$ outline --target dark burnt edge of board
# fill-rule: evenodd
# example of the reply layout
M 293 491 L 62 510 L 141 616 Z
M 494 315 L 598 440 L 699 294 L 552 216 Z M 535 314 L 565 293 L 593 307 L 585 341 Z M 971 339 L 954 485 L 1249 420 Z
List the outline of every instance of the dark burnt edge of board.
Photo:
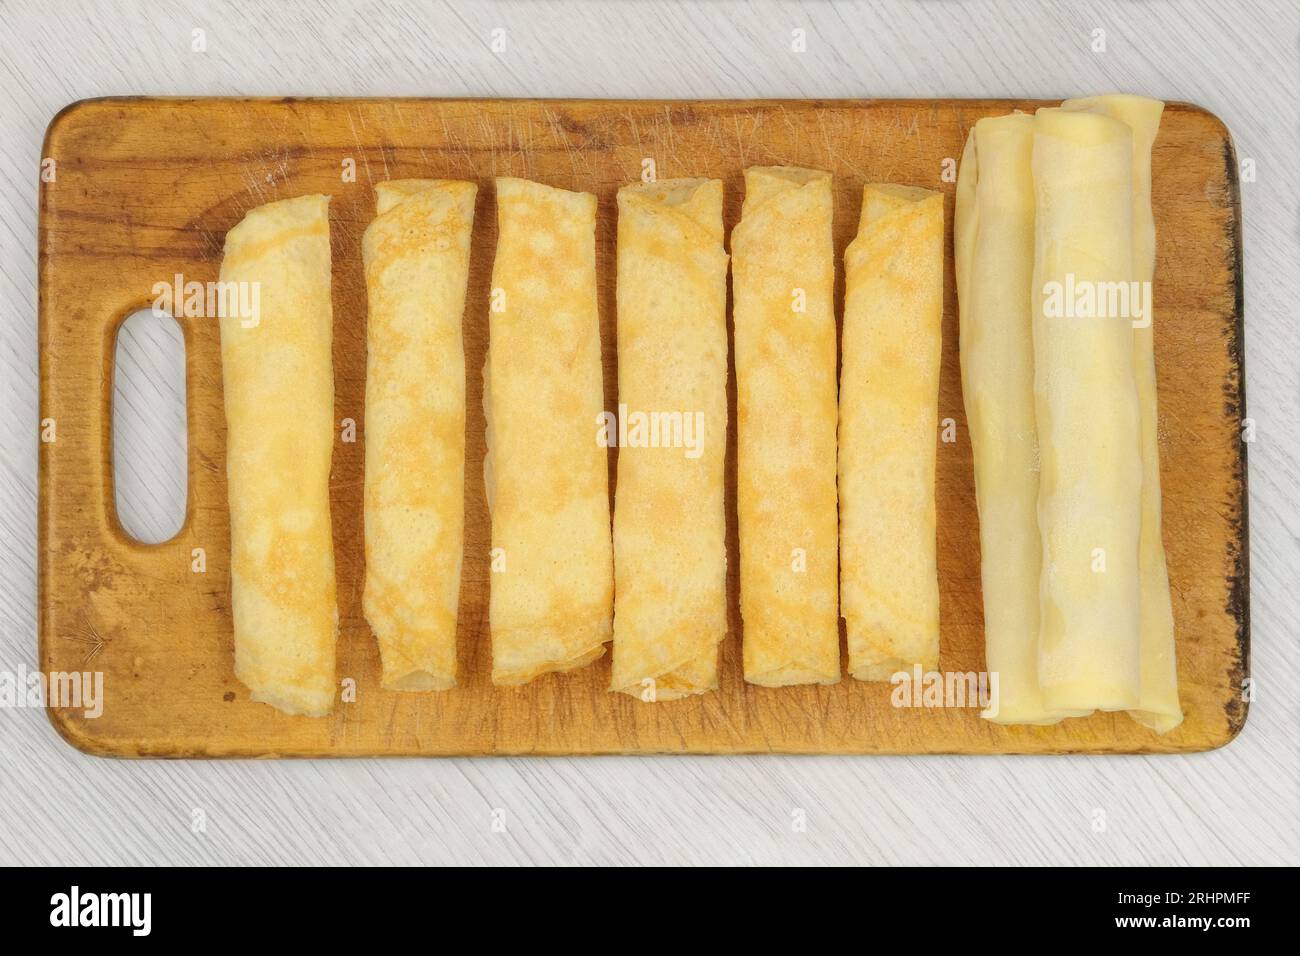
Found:
M 1227 554 L 1232 570 L 1227 579 L 1226 613 L 1236 621 L 1236 659 L 1227 673 L 1234 692 L 1225 705 L 1228 735 L 1224 745 L 1235 739 L 1245 724 L 1249 709 L 1244 683 L 1250 673 L 1250 562 L 1248 504 L 1248 445 L 1240 429 L 1247 414 L 1246 388 L 1244 314 L 1244 274 L 1242 236 L 1242 212 L 1238 162 L 1231 134 L 1225 127 L 1223 131 L 1223 157 L 1225 169 L 1225 185 L 1230 214 L 1225 230 L 1227 268 L 1234 284 L 1232 318 L 1227 331 L 1227 351 L 1231 370 L 1223 384 L 1226 414 L 1235 418 L 1237 453 L 1233 470 L 1238 495 L 1231 524 L 1234 533 L 1229 537 Z

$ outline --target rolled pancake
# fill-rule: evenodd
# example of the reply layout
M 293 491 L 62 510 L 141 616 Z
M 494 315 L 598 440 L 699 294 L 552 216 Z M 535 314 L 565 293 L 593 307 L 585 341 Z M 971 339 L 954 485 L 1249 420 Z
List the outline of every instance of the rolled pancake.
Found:
M 1141 649 L 1141 698 L 1138 709 L 1129 712 L 1136 721 L 1162 734 L 1181 724 L 1183 716 L 1178 697 L 1174 626 L 1165 551 L 1161 533 L 1162 509 L 1160 479 L 1153 316 L 1147 316 L 1144 323 L 1135 323 L 1133 334 L 1135 372 L 1140 403 L 1143 478 L 1140 550 L 1141 598 L 1140 621 Z M 1151 202 L 1151 154 L 1163 111 L 1163 102 L 1128 94 L 1065 101 L 1062 108 L 1100 113 L 1124 122 L 1132 132 L 1133 196 L 1133 247 L 1135 278 L 1144 284 L 1153 282 L 1155 259 L 1155 225 Z
M 613 569 L 608 484 L 608 451 L 597 442 L 604 404 L 595 266 L 595 197 L 513 178 L 496 179 L 499 235 L 494 267 L 489 351 L 484 370 L 484 399 L 487 427 L 486 489 L 491 513 L 493 546 L 490 605 L 494 684 L 522 684 L 545 672 L 561 671 L 587 664 L 601 655 L 612 631 Z
M 227 430 L 227 471 L 231 532 L 231 597 L 234 623 L 235 675 L 250 689 L 252 698 L 292 714 L 323 715 L 332 709 L 335 693 L 335 646 L 338 622 L 329 500 L 329 479 L 334 438 L 332 351 L 331 265 L 327 195 L 310 195 L 255 207 L 227 234 L 220 276 L 222 283 L 249 283 L 260 292 L 258 316 L 224 315 L 220 321 L 223 387 Z
M 465 375 L 462 330 L 476 185 L 466 182 L 403 179 L 376 186 L 377 217 L 366 230 L 362 243 L 368 295 L 364 502 L 366 571 L 363 603 L 365 615 L 378 640 L 383 664 L 383 687 L 395 690 L 442 690 L 456 684 L 456 627 L 463 551 L 465 438 Z
M 846 624 L 850 674 L 859 680 L 886 681 L 898 671 L 936 670 L 939 662 L 939 605 L 936 550 L 935 476 L 943 287 L 943 197 L 939 192 L 897 185 L 867 185 L 864 189 L 858 234 L 845 253 L 846 285 L 839 406 L 840 599 Z
M 720 180 L 684 179 L 626 186 L 619 191 L 617 274 L 619 413 L 630 440 L 619 445 L 614 531 L 615 597 L 612 688 L 648 701 L 673 699 L 717 688 L 718 645 L 727 630 L 724 482 L 727 424 L 726 254 L 723 248 L 722 185 Z M 635 437 L 633 416 L 647 416 L 652 434 Z
M 972 447 L 980 533 L 982 586 L 987 670 L 997 676 L 997 701 L 983 716 L 998 723 L 1054 723 L 1066 715 L 1045 708 L 1038 679 L 1040 544 L 1037 517 L 1039 475 L 1033 388 L 1032 283 L 1035 217 L 1032 160 L 1034 118 L 1027 113 L 980 119 L 969 134 L 958 175 L 954 225 L 954 248 L 959 309 L 962 388 Z
M 837 682 L 840 677 L 837 598 L 836 353 L 831 175 L 823 171 L 786 167 L 751 167 L 745 171 L 746 190 L 741 219 L 732 234 L 735 354 L 738 418 L 737 506 L 739 523 L 741 604 L 745 680 L 764 686 Z
M 1042 550 L 1039 673 L 1044 705 L 1051 710 L 1131 710 L 1140 704 L 1139 575 L 1142 472 L 1139 405 L 1134 369 L 1132 319 L 1098 297 L 1133 277 L 1132 224 L 1132 136 L 1124 123 L 1099 115 L 1051 108 L 1036 112 L 1032 161 L 1036 211 L 1033 324 L 1036 412 L 1041 464 L 1038 511 Z M 1086 292 L 1093 289 L 1092 315 L 1088 315 Z

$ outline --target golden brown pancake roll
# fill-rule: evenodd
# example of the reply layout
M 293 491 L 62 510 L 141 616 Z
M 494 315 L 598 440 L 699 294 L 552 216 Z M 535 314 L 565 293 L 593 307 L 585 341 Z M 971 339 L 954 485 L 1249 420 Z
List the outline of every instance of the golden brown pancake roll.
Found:
M 737 502 L 739 523 L 744 672 L 746 681 L 765 686 L 837 682 L 840 678 L 837 589 L 836 394 L 836 332 L 833 299 L 834 276 L 831 177 L 828 172 L 790 167 L 752 167 L 745 171 L 746 190 L 741 219 L 732 234 L 735 355 L 738 414 Z
M 332 709 L 335 693 L 335 644 L 338 622 L 329 500 L 329 482 L 334 436 L 331 282 L 328 196 L 310 195 L 255 207 L 227 234 L 221 270 L 221 282 L 256 284 L 259 315 L 225 315 L 220 320 L 224 401 L 227 426 L 227 468 L 231 531 L 231 578 L 236 676 L 251 690 L 252 698 L 293 714 L 324 715 Z
M 483 376 L 488 450 L 485 477 L 492 522 L 490 622 L 495 684 L 523 684 L 544 673 L 580 667 L 599 657 L 612 633 L 613 569 L 608 483 L 608 451 L 597 440 L 604 410 L 594 244 L 596 197 L 514 178 L 496 180 L 499 231 L 490 308 L 490 348 Z
M 467 182 L 404 179 L 376 186 L 377 215 L 362 238 L 368 297 L 365 435 L 366 461 L 364 499 L 366 572 L 363 604 L 366 618 L 380 643 L 384 687 L 396 690 L 442 690 L 456 684 L 456 628 L 463 552 L 465 440 L 465 375 L 462 331 L 476 186 Z
M 611 688 L 647 701 L 668 700 L 717 688 L 718 644 L 727 631 L 724 481 L 727 423 L 726 254 L 723 249 L 722 184 L 719 180 L 682 179 L 626 186 L 619 191 L 617 267 L 619 407 L 620 438 L 614 523 L 615 585 L 613 668 Z
M 939 661 L 939 604 L 936 556 L 935 470 L 943 285 L 943 198 L 939 192 L 898 185 L 869 185 L 864 188 L 858 235 L 845 252 L 846 287 L 839 414 L 840 599 L 846 623 L 850 674 L 860 680 L 887 681 L 898 671 L 935 670 Z

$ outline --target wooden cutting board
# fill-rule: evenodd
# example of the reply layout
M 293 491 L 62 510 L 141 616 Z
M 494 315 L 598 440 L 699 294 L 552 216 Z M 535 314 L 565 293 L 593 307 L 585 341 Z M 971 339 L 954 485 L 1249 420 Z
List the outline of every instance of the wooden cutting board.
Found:
M 1154 204 L 1159 240 L 1155 295 L 1165 536 L 1178 638 L 1178 671 L 1186 723 L 1160 738 L 1121 715 L 1100 714 L 1050 727 L 1000 727 L 979 719 L 976 708 L 895 708 L 887 685 L 844 680 L 834 686 L 764 689 L 742 682 L 736 567 L 734 380 L 730 382 L 728 489 L 730 632 L 722 646 L 721 689 L 699 698 L 651 705 L 608 692 L 609 660 L 517 689 L 492 688 L 487 624 L 489 525 L 482 480 L 484 446 L 481 395 L 495 222 L 492 176 L 515 175 L 599 195 L 597 252 L 607 408 L 615 404 L 615 192 L 654 159 L 659 177 L 708 176 L 725 180 L 727 230 L 738 220 L 747 164 L 797 164 L 834 172 L 836 254 L 852 239 L 864 182 L 901 182 L 944 190 L 951 250 L 952 175 L 969 127 L 980 117 L 1044 105 L 1033 101 L 770 101 L 752 102 L 112 99 L 75 103 L 50 123 L 44 153 L 57 175 L 40 187 L 40 418 L 54 421 L 55 441 L 41 443 L 39 478 L 39 652 L 42 671 L 103 671 L 105 703 L 98 719 L 70 707 L 48 711 L 58 732 L 85 752 L 120 756 L 216 756 L 798 752 L 831 753 L 1173 752 L 1212 749 L 1231 740 L 1244 723 L 1249 633 L 1241 230 L 1235 155 L 1224 124 L 1198 107 L 1173 103 L 1166 111 L 1154 154 Z M 335 446 L 331 490 L 340 616 L 338 676 L 355 680 L 356 698 L 325 718 L 289 717 L 254 701 L 233 675 L 221 366 L 216 320 L 181 319 L 187 350 L 189 481 L 187 521 L 173 541 L 150 547 L 129 539 L 115 518 L 110 427 L 114 336 L 125 316 L 150 303 L 155 281 L 217 279 L 224 234 L 254 205 L 316 191 L 331 194 L 336 417 L 357 421 L 356 441 Z M 404 177 L 464 178 L 480 184 L 465 330 L 468 400 L 467 521 L 459 635 L 460 687 L 442 694 L 399 694 L 380 690 L 378 648 L 362 616 L 362 498 L 366 302 L 359 239 L 373 216 L 373 183 Z M 979 548 L 970 448 L 960 391 L 955 290 L 948 252 L 940 416 L 956 420 L 956 442 L 939 444 L 937 484 L 943 670 L 978 671 L 983 667 Z M 206 573 L 191 571 L 195 548 L 206 554 Z

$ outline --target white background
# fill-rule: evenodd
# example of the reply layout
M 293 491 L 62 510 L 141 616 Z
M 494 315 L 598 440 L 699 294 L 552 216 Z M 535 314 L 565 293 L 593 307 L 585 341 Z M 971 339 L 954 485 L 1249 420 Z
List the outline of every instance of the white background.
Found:
M 1300 696 L 1296 688 L 1300 471 L 1297 165 L 1300 161 L 1300 6 L 1293 2 L 871 3 L 867 4 L 599 3 L 516 4 L 120 3 L 99 6 L 49 0 L 0 0 L 0 652 L 0 670 L 34 669 L 37 397 L 35 245 L 39 151 L 46 123 L 68 101 L 105 94 L 227 94 L 660 97 L 1053 97 L 1119 90 L 1200 103 L 1227 121 L 1241 156 L 1255 159 L 1259 180 L 1244 185 L 1248 406 L 1259 433 L 1249 452 L 1253 662 L 1259 693 L 1242 736 L 1222 751 L 1186 757 L 1070 758 L 643 758 L 262 762 L 117 762 L 86 757 L 61 742 L 39 710 L 0 710 L 0 863 L 396 862 L 495 863 L 1167 863 L 1300 862 Z M 507 51 L 496 55 L 487 45 L 494 27 L 507 30 Z M 789 51 L 793 28 L 807 30 L 807 53 Z M 190 50 L 196 26 L 207 31 L 207 53 Z M 807 812 L 807 832 L 791 832 L 794 808 Z M 1089 48 L 1095 28 L 1106 30 L 1107 52 Z M 207 832 L 190 832 L 195 808 L 207 814 Z M 505 832 L 492 832 L 493 809 L 504 811 Z M 146 397 L 138 414 L 157 414 Z

